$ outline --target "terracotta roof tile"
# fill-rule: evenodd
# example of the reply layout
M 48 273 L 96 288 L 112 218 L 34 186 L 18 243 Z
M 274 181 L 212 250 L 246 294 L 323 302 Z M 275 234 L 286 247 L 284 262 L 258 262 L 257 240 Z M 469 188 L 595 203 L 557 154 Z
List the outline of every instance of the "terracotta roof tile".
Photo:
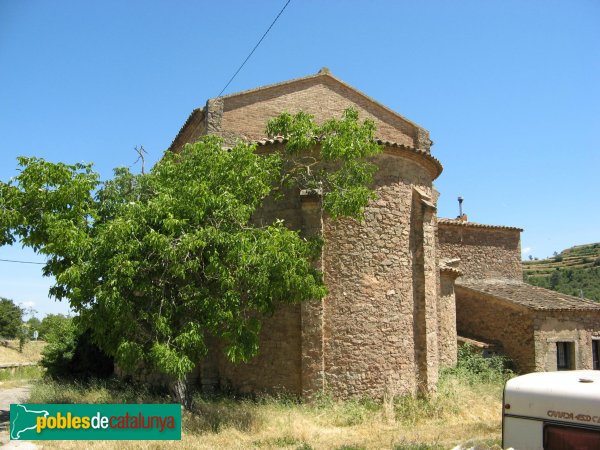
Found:
M 402 144 L 377 138 L 375 139 L 376 143 L 388 148 L 395 148 L 417 154 L 423 156 L 435 166 L 436 171 L 435 178 L 442 172 L 443 166 L 439 160 L 426 151 Z M 286 143 L 288 139 L 282 136 L 274 136 L 276 137 L 261 139 L 254 142 L 259 146 L 266 146 Z
M 495 343 L 486 342 L 480 339 L 476 339 L 463 336 L 457 335 L 457 341 L 460 343 L 465 344 L 469 344 L 475 347 L 483 349 L 489 349 L 499 346 Z
M 587 299 L 583 299 L 527 284 L 518 280 L 498 279 L 488 279 L 484 280 L 458 280 L 455 286 L 460 290 L 461 288 L 481 293 L 501 299 L 534 310 L 588 310 L 600 311 L 600 303 Z
M 473 222 L 456 220 L 457 219 L 442 218 L 438 218 L 438 224 L 458 226 L 469 227 L 483 228 L 498 229 L 512 230 L 523 231 L 522 228 L 507 226 L 482 224 Z
M 176 142 L 183 131 L 197 114 L 205 112 L 204 108 L 195 108 L 189 115 L 185 122 L 181 127 L 174 139 L 172 141 L 167 151 L 172 151 Z

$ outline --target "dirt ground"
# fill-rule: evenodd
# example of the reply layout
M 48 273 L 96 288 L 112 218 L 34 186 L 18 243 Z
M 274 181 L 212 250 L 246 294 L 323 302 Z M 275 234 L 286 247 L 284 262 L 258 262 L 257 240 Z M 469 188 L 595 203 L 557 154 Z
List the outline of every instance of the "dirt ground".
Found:
M 28 384 L 23 386 L 4 389 L 0 385 L 0 445 L 4 449 L 12 449 L 31 450 L 39 448 L 38 446 L 29 442 L 10 441 L 9 432 L 9 423 L 10 403 L 20 403 L 24 401 L 29 397 L 30 387 Z

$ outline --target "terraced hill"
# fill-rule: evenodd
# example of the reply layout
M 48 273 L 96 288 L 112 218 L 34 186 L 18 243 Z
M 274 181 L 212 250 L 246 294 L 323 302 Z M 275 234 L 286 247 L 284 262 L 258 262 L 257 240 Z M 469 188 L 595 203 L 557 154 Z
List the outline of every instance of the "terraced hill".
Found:
M 583 292 L 583 296 L 600 302 L 600 243 L 575 246 L 565 250 L 553 257 L 543 260 L 523 261 L 524 281 L 531 284 L 571 295 L 580 296 Z

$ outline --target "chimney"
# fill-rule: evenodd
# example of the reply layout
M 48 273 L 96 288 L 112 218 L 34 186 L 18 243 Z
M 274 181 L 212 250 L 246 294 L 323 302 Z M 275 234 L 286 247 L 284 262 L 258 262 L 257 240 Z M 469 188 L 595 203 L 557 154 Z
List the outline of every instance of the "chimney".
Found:
M 459 209 L 459 216 L 455 219 L 459 221 L 464 221 L 464 222 L 468 221 L 467 215 L 463 213 L 462 204 L 464 200 L 462 196 L 460 196 L 458 197 Z

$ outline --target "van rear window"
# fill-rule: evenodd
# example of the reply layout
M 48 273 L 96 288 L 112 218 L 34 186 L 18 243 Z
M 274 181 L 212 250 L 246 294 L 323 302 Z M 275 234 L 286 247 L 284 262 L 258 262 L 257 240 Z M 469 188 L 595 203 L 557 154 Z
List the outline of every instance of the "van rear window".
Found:
M 596 450 L 600 449 L 600 431 L 591 430 L 572 427 L 568 427 L 553 425 L 545 425 L 544 428 L 543 450 Z

